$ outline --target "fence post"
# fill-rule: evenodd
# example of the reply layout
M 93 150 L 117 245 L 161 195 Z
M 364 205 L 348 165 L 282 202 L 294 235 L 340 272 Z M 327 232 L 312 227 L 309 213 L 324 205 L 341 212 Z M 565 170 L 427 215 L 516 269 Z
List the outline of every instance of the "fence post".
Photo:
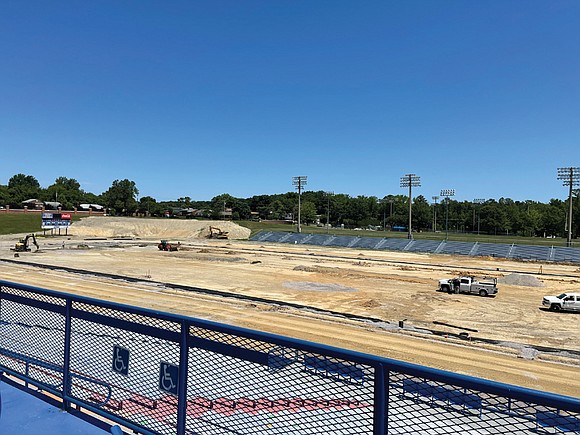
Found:
M 62 395 L 63 401 L 63 410 L 68 411 L 70 408 L 70 402 L 68 399 L 70 396 L 71 388 L 70 365 L 70 355 L 71 333 L 71 313 L 72 303 L 71 299 L 67 298 L 65 308 L 65 326 L 64 349 L 63 372 L 63 391 Z
M 178 394 L 177 432 L 178 435 L 185 435 L 185 429 L 187 405 L 188 356 L 189 323 L 184 320 L 181 323 L 180 359 L 179 365 Z
M 385 369 L 383 364 L 379 364 L 375 367 L 374 386 L 374 414 L 373 435 L 387 435 L 388 405 L 388 371 L 385 375 Z

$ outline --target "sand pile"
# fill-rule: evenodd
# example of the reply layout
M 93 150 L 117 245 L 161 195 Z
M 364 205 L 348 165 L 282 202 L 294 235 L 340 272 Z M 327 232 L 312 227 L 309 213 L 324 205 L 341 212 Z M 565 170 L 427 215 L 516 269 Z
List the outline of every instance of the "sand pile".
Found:
M 165 219 L 155 219 L 120 217 L 87 217 L 69 227 L 69 235 L 84 237 L 94 237 L 117 238 L 124 237 L 150 239 L 171 239 L 182 240 L 206 238 L 210 235 L 209 227 L 213 226 L 229 233 L 229 239 L 245 239 L 249 238 L 251 231 L 232 222 L 226 221 L 208 221 Z
M 498 279 L 498 282 L 510 285 L 524 286 L 535 287 L 545 287 L 544 283 L 536 277 L 531 275 L 515 273 L 506 276 L 502 278 Z

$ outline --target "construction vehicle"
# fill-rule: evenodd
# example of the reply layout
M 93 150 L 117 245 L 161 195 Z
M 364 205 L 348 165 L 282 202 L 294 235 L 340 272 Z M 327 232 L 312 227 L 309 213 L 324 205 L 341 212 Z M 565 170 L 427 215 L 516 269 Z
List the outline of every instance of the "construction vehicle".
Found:
M 29 241 L 32 240 L 32 243 L 36 246 L 36 250 L 38 250 L 39 246 L 36 239 L 35 234 L 29 234 L 23 239 L 16 243 L 14 248 L 11 248 L 12 251 L 19 252 L 30 252 L 31 250 L 30 246 L 29 245 Z
M 489 282 L 477 281 L 473 276 L 463 276 L 450 279 L 445 279 L 439 280 L 439 285 L 438 290 L 442 291 L 446 291 L 449 293 L 460 293 L 477 294 L 481 296 L 494 296 L 498 293 L 497 282 L 495 278 Z
M 221 229 L 216 227 L 211 226 L 209 227 L 210 235 L 209 233 L 209 238 L 222 239 L 228 239 L 229 235 L 229 232 L 222 231 Z
M 162 251 L 178 251 L 179 241 L 177 245 L 172 244 L 166 240 L 161 240 L 161 241 L 158 245 L 158 249 Z

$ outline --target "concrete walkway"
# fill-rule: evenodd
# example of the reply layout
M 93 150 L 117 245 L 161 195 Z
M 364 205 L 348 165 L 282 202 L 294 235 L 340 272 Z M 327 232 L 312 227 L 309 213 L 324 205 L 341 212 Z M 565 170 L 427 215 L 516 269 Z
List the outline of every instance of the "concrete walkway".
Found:
M 65 412 L 29 394 L 0 381 L 0 434 L 7 435 L 104 435 L 109 433 L 83 420 Z

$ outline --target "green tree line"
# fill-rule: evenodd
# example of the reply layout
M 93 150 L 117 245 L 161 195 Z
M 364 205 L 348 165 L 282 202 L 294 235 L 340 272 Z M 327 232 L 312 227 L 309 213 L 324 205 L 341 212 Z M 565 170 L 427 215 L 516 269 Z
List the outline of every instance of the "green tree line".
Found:
M 70 210 L 82 203 L 103 205 L 113 215 L 177 216 L 190 214 L 189 210 L 196 210 L 198 216 L 209 218 L 221 218 L 225 210 L 230 211 L 233 220 L 296 220 L 298 215 L 298 196 L 296 192 L 268 195 L 256 195 L 249 198 L 236 198 L 226 193 L 219 195 L 208 201 L 197 201 L 187 197 L 181 197 L 174 201 L 158 201 L 150 196 L 138 198 L 139 190 L 134 182 L 126 179 L 114 181 L 108 190 L 98 195 L 83 190 L 77 180 L 60 176 L 48 187 L 42 188 L 36 178 L 30 175 L 17 174 L 10 178 L 8 185 L 0 185 L 0 203 L 15 208 L 21 208 L 23 201 L 33 198 L 45 201 L 60 202 L 64 210 Z M 495 235 L 546 236 L 565 237 L 568 229 L 568 200 L 552 199 L 547 203 L 528 200 L 518 201 L 509 198 L 489 199 L 479 203 L 449 199 L 435 204 L 429 202 L 424 196 L 420 195 L 412 199 L 412 231 L 441 231 L 478 233 Z M 382 198 L 374 196 L 350 196 L 346 194 L 332 194 L 322 191 L 306 191 L 301 194 L 301 222 L 306 225 L 329 223 L 332 227 L 359 228 L 405 228 L 408 224 L 408 197 L 403 195 L 388 195 Z M 580 190 L 575 190 L 573 205 L 573 236 L 577 237 L 580 227 Z

